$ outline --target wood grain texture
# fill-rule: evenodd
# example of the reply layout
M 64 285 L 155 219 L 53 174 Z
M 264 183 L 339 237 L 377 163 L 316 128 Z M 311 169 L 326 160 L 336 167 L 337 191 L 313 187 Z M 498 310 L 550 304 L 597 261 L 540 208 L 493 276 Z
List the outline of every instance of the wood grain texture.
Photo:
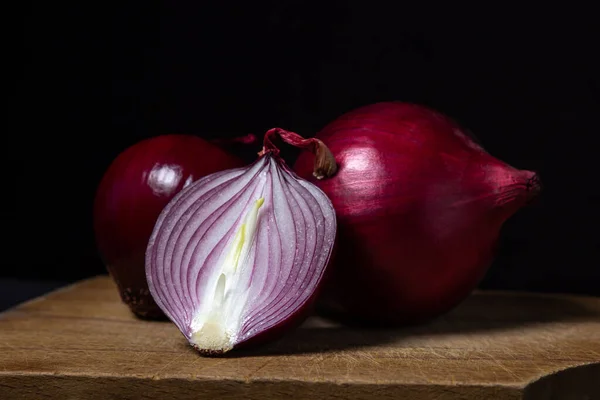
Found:
M 561 399 L 600 400 L 600 298 L 489 292 L 476 293 L 452 312 L 427 325 L 407 329 L 379 330 L 345 328 L 315 317 L 283 339 L 262 348 L 233 354 L 227 358 L 202 358 L 190 346 L 170 322 L 147 322 L 136 319 L 119 299 L 115 286 L 108 277 L 97 277 L 60 290 L 21 305 L 0 315 L 0 399 L 217 399 L 414 399 L 487 399 Z

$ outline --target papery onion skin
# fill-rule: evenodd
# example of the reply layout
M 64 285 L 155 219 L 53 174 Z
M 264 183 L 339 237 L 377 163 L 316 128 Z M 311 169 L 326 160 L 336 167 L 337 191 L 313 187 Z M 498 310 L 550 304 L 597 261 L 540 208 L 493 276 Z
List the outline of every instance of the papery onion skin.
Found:
M 149 293 L 145 273 L 145 250 L 157 217 L 168 202 L 184 187 L 197 179 L 221 170 L 242 166 L 244 162 L 223 149 L 227 144 L 216 146 L 197 136 L 185 134 L 166 134 L 139 141 L 126 149 L 116 157 L 105 172 L 97 189 L 94 202 L 94 230 L 97 247 L 101 257 L 116 284 L 122 300 L 136 316 L 146 319 L 165 319 L 164 315 Z
M 492 261 L 500 230 L 504 222 L 540 191 L 540 181 L 535 173 L 514 168 L 488 154 L 456 122 L 436 111 L 421 105 L 398 102 L 382 102 L 358 108 L 341 116 L 327 125 L 315 136 L 325 144 L 334 156 L 338 166 L 338 173 L 331 178 L 319 180 L 312 177 L 312 159 L 301 153 L 293 168 L 299 175 L 319 186 L 332 200 L 338 217 L 338 251 L 332 263 L 332 277 L 319 301 L 319 310 L 325 314 L 348 323 L 388 326 L 419 323 L 444 314 L 465 299 L 481 281 Z
M 198 180 L 175 196 L 163 210 L 157 220 L 146 251 L 146 275 L 150 291 L 157 304 L 199 353 L 206 356 L 222 355 L 230 351 L 275 340 L 304 321 L 311 311 L 326 276 L 330 258 L 334 248 L 337 222 L 332 204 L 320 189 L 297 176 L 283 161 L 271 138 L 277 134 L 290 144 L 312 147 L 312 140 L 304 140 L 296 134 L 276 128 L 265 134 L 265 144 L 256 161 L 247 167 L 222 171 Z

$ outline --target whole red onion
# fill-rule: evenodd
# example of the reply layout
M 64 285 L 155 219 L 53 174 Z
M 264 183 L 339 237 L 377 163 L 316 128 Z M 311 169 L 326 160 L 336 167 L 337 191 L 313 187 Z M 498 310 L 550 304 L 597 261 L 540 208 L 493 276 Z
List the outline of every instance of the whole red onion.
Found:
M 502 224 L 540 190 L 539 179 L 535 173 L 514 168 L 488 154 L 453 120 L 427 107 L 399 102 L 384 102 L 361 107 L 345 114 L 330 123 L 315 136 L 329 148 L 337 163 L 337 174 L 327 179 L 315 179 L 311 157 L 301 153 L 294 167 L 298 174 L 313 182 L 329 196 L 337 213 L 339 227 L 338 248 L 333 264 L 332 278 L 320 301 L 320 309 L 330 315 L 351 321 L 378 324 L 414 323 L 438 316 L 461 302 L 480 282 L 492 260 L 494 250 Z
M 163 318 L 163 314 L 150 295 L 145 274 L 145 251 L 156 220 L 164 207 L 180 190 L 200 178 L 215 172 L 243 165 L 243 162 L 223 149 L 196 136 L 183 134 L 171 134 L 149 138 L 136 143 L 119 154 L 109 167 L 102 178 L 96 193 L 94 205 L 94 227 L 97 246 L 100 254 L 110 274 L 116 283 L 122 299 L 136 315 L 146 318 Z

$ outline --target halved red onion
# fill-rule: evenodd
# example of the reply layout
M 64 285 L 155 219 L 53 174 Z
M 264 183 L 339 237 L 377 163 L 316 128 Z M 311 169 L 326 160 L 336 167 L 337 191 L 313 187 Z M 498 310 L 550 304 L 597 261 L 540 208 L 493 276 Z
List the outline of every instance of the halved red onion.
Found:
M 237 168 L 215 173 L 197 181 L 183 190 L 167 205 L 158 218 L 146 251 L 146 273 L 151 294 L 161 309 L 177 326 L 192 346 L 203 354 L 220 354 L 260 338 L 267 340 L 276 337 L 301 322 L 308 315 L 326 271 L 336 236 L 336 216 L 331 202 L 322 191 L 290 170 L 279 156 L 279 152 L 269 139 L 265 135 L 265 145 L 258 160 L 246 168 Z M 282 133 L 298 136 L 281 130 L 276 131 Z

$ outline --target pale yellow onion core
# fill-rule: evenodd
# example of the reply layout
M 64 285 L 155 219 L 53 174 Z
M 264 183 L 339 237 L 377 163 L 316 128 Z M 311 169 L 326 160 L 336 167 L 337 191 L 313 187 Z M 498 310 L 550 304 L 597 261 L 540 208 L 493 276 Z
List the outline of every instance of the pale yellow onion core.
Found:
M 240 226 L 221 265 L 214 287 L 213 295 L 204 298 L 210 303 L 202 306 L 198 313 L 194 317 L 191 325 L 192 331 L 190 343 L 202 349 L 218 351 L 226 351 L 231 349 L 239 330 L 247 294 L 232 296 L 227 295 L 236 289 L 240 270 L 240 263 L 245 261 L 257 231 L 259 211 L 264 202 L 264 198 L 259 198 L 245 216 L 244 221 Z M 234 297 L 238 300 L 233 305 L 229 299 Z

